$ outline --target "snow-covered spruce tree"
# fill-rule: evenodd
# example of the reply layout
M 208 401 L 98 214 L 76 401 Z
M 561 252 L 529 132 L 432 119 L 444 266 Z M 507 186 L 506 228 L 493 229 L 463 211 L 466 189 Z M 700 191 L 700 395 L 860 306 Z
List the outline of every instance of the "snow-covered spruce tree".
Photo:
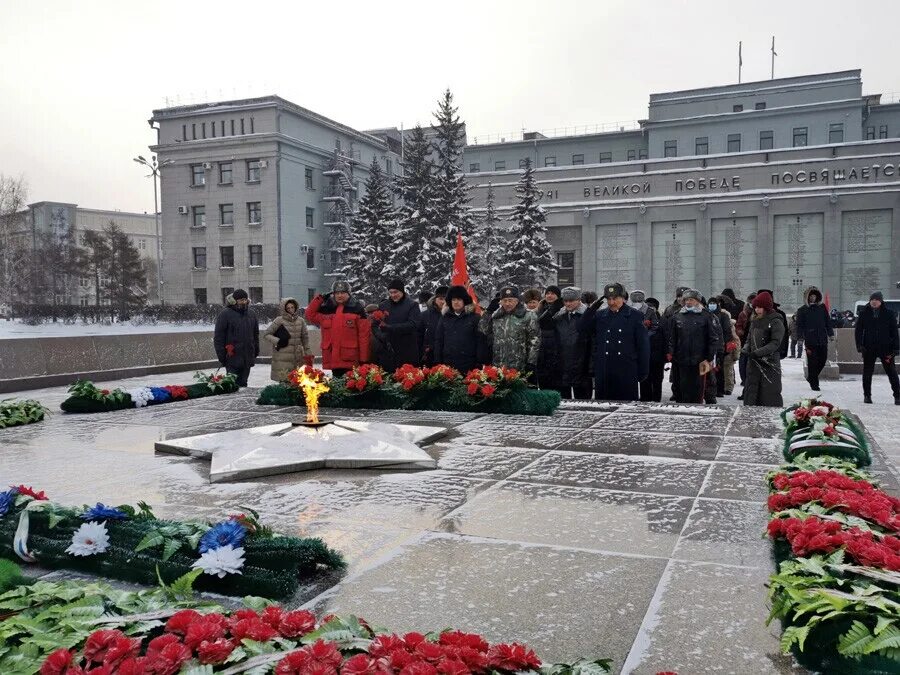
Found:
M 530 160 L 526 160 L 526 166 L 516 188 L 518 200 L 509 219 L 512 223 L 509 233 L 510 239 L 506 247 L 501 269 L 502 282 L 515 284 L 521 289 L 531 286 L 542 286 L 558 267 L 554 261 L 551 247 L 546 237 L 545 214 L 539 202 L 539 197 Z
M 435 133 L 433 144 L 436 156 L 436 168 L 434 183 L 435 220 L 429 224 L 432 239 L 444 238 L 445 246 L 435 253 L 434 264 L 427 267 L 425 281 L 427 289 L 446 283 L 451 270 L 457 238 L 457 234 L 461 234 L 466 245 L 473 246 L 477 224 L 469 206 L 469 187 L 465 179 L 462 168 L 464 141 L 463 124 L 458 114 L 458 108 L 454 106 L 452 94 L 448 88 L 444 93 L 434 114 L 435 123 L 432 127 Z M 474 281 L 480 281 L 482 276 L 479 261 L 474 256 L 468 260 L 469 277 Z
M 478 223 L 477 233 L 475 239 L 467 249 L 473 251 L 470 259 L 474 259 L 476 269 L 480 271 L 480 277 L 472 280 L 479 298 L 491 298 L 493 294 L 505 281 L 503 277 L 502 265 L 503 257 L 507 245 L 507 241 L 503 233 L 504 229 L 496 210 L 495 192 L 492 183 L 488 182 L 484 213 Z
M 408 292 L 414 293 L 422 288 L 422 284 L 426 277 L 426 270 L 433 265 L 444 242 L 436 240 L 428 226 L 435 221 L 434 182 L 434 168 L 430 157 L 431 147 L 421 127 L 416 125 L 406 145 L 403 164 L 404 173 L 395 180 L 394 191 L 401 201 L 394 214 L 395 225 L 392 230 L 390 256 L 385 259 L 383 274 L 387 279 L 398 278 L 405 279 Z M 382 295 L 387 292 L 383 288 Z
M 355 294 L 366 302 L 376 302 L 383 297 L 390 279 L 385 273 L 384 261 L 388 259 L 394 247 L 394 237 L 392 221 L 392 206 L 388 185 L 377 159 L 373 159 L 365 185 L 365 195 L 360 199 L 357 213 L 353 216 L 342 253 L 342 264 L 338 271 L 341 277 L 349 282 Z

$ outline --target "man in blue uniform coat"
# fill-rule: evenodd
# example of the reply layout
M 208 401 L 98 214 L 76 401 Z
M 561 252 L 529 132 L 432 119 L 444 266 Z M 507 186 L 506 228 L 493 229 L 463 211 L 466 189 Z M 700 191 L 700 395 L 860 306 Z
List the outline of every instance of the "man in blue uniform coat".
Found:
M 650 351 L 648 331 L 643 323 L 644 314 L 626 305 L 627 293 L 620 283 L 607 284 L 603 291 L 608 305 L 598 312 L 600 301 L 595 302 L 585 313 L 579 329 L 591 336 L 594 346 L 595 395 L 597 399 L 618 400 L 639 400 L 639 383 L 648 376 Z

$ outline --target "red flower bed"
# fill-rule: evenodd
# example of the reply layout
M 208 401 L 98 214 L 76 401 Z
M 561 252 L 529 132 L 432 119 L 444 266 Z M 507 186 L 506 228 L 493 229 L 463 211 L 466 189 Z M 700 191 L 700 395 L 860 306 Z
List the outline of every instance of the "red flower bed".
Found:
M 345 386 L 350 391 L 361 392 L 377 388 L 383 385 L 385 376 L 383 369 L 376 365 L 372 364 L 363 364 L 352 368 L 345 376 Z
M 423 383 L 426 377 L 423 369 L 417 367 L 410 364 L 406 364 L 396 369 L 392 376 L 393 380 L 402 387 L 405 391 L 409 391 Z
M 900 571 L 900 538 L 889 534 L 877 539 L 874 534 L 855 527 L 845 528 L 841 523 L 811 516 L 805 519 L 793 518 L 773 518 L 768 525 L 768 534 L 773 538 L 784 537 L 790 544 L 794 555 L 803 557 L 818 553 L 827 554 L 844 547 L 848 555 L 861 565 L 883 568 L 892 571 Z
M 523 375 L 515 369 L 503 367 L 486 366 L 482 369 L 475 369 L 468 372 L 464 380 L 468 396 L 476 398 L 489 398 L 504 394 L 514 388 L 527 386 L 527 382 Z

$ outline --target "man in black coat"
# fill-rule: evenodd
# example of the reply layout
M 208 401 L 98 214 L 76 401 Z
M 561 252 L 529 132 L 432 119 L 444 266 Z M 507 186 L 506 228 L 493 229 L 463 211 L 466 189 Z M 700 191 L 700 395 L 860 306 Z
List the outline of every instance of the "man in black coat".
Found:
M 536 374 L 538 386 L 543 389 L 549 389 L 558 388 L 561 384 L 557 367 L 559 346 L 555 325 L 554 317 L 563 309 L 563 301 L 560 296 L 561 292 L 558 286 L 550 285 L 546 289 L 536 311 L 538 322 L 541 332 L 541 344 L 538 358 Z
M 813 286 L 808 288 L 805 294 L 805 304 L 797 309 L 795 316 L 798 342 L 804 343 L 807 357 L 807 379 L 813 391 L 820 391 L 819 376 L 826 363 L 828 354 L 828 342 L 834 340 L 834 333 L 828 311 L 822 303 L 822 292 L 817 288 Z
M 639 397 L 639 382 L 646 378 L 649 370 L 649 337 L 643 322 L 643 313 L 626 306 L 627 293 L 621 284 L 613 283 L 604 287 L 604 295 L 608 306 L 598 312 L 600 301 L 596 301 L 585 313 L 579 326 L 580 330 L 592 338 L 594 346 L 594 363 L 595 395 L 597 399 L 637 401 Z
M 723 364 L 725 357 L 725 344 L 730 339 L 732 327 L 730 312 L 722 307 L 723 297 L 718 296 L 709 299 L 706 307 L 716 320 L 718 324 L 719 336 L 717 344 L 716 360 L 714 372 L 715 390 L 711 392 L 712 396 L 707 398 L 707 402 L 715 403 L 715 397 L 725 397 L 725 389 Z
M 718 321 L 701 304 L 701 294 L 697 290 L 689 289 L 683 292 L 684 306 L 672 317 L 668 334 L 668 349 L 667 356 L 677 368 L 678 386 L 676 401 L 680 403 L 703 403 L 708 374 L 712 369 L 712 362 L 718 350 L 717 337 L 721 331 Z
M 440 362 L 434 361 L 434 355 L 436 331 L 445 306 L 448 287 L 440 286 L 435 289 L 435 294 L 425 302 L 426 308 L 422 312 L 419 330 L 420 338 L 421 360 L 422 365 L 427 366 L 435 365 Z
M 666 308 L 663 312 L 661 320 L 661 328 L 663 332 L 665 341 L 668 344 L 670 330 L 673 317 L 681 310 L 684 304 L 683 297 L 683 293 L 690 289 L 685 286 L 680 286 L 676 288 L 676 296 L 674 302 Z M 669 400 L 678 400 L 680 382 L 678 374 L 678 365 L 673 361 L 671 366 L 669 379 L 672 387 L 672 396 Z
M 380 303 L 379 308 L 386 316 L 377 326 L 385 334 L 389 348 L 384 352 L 382 362 L 377 363 L 389 374 L 404 364 L 419 365 L 419 328 L 422 314 L 418 304 L 407 295 L 404 281 L 400 279 L 393 279 L 388 286 L 388 298 Z
M 568 287 L 561 290 L 561 299 L 563 306 L 554 316 L 555 341 L 558 347 L 556 363 L 558 385 L 557 389 L 564 399 L 590 399 L 593 387 L 589 373 L 590 351 L 590 341 L 587 334 L 579 330 L 579 325 L 587 309 L 586 305 L 581 302 L 581 289 L 574 287 Z
M 900 351 L 900 339 L 897 316 L 894 312 L 883 305 L 883 295 L 879 290 L 871 294 L 869 303 L 860 310 L 855 329 L 856 350 L 863 355 L 863 379 L 864 403 L 872 404 L 871 389 L 875 360 L 879 358 L 887 375 L 893 391 L 895 405 L 900 405 L 900 383 L 896 369 L 896 359 Z
M 666 340 L 662 322 L 659 316 L 660 305 L 658 299 L 649 296 L 645 301 L 648 307 L 654 309 L 657 315 L 656 330 L 652 329 L 653 323 L 647 326 L 648 319 L 645 313 L 645 325 L 648 329 L 650 345 L 650 360 L 648 376 L 641 384 L 641 401 L 654 402 L 660 402 L 662 398 L 662 383 L 665 375 L 666 353 Z
M 217 317 L 214 332 L 214 346 L 219 363 L 225 367 L 227 373 L 236 375 L 238 387 L 247 387 L 250 370 L 259 354 L 259 331 L 258 320 L 254 312 L 248 308 L 249 302 L 248 294 L 242 289 L 237 289 L 226 298 L 226 306 Z
M 463 286 L 451 286 L 446 294 L 446 304 L 436 330 L 435 340 L 434 363 L 448 365 L 465 375 L 471 370 L 488 362 L 483 336 L 478 329 L 480 317 L 475 311 L 475 305 L 467 289 Z

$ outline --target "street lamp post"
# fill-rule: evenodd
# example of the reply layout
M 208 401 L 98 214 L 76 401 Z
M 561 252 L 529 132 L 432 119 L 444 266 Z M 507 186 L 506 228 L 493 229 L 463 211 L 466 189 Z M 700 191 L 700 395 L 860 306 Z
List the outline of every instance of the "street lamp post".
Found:
M 153 177 L 154 201 L 154 207 L 156 238 L 157 258 L 157 285 L 160 304 L 164 304 L 163 294 L 162 267 L 162 253 L 160 229 L 160 218 L 158 202 L 158 193 L 157 182 L 160 175 L 160 168 L 165 165 L 173 163 L 173 160 L 167 160 L 158 165 L 157 158 L 154 154 L 149 161 L 142 156 L 133 157 L 133 161 L 147 167 L 152 173 L 146 177 Z

